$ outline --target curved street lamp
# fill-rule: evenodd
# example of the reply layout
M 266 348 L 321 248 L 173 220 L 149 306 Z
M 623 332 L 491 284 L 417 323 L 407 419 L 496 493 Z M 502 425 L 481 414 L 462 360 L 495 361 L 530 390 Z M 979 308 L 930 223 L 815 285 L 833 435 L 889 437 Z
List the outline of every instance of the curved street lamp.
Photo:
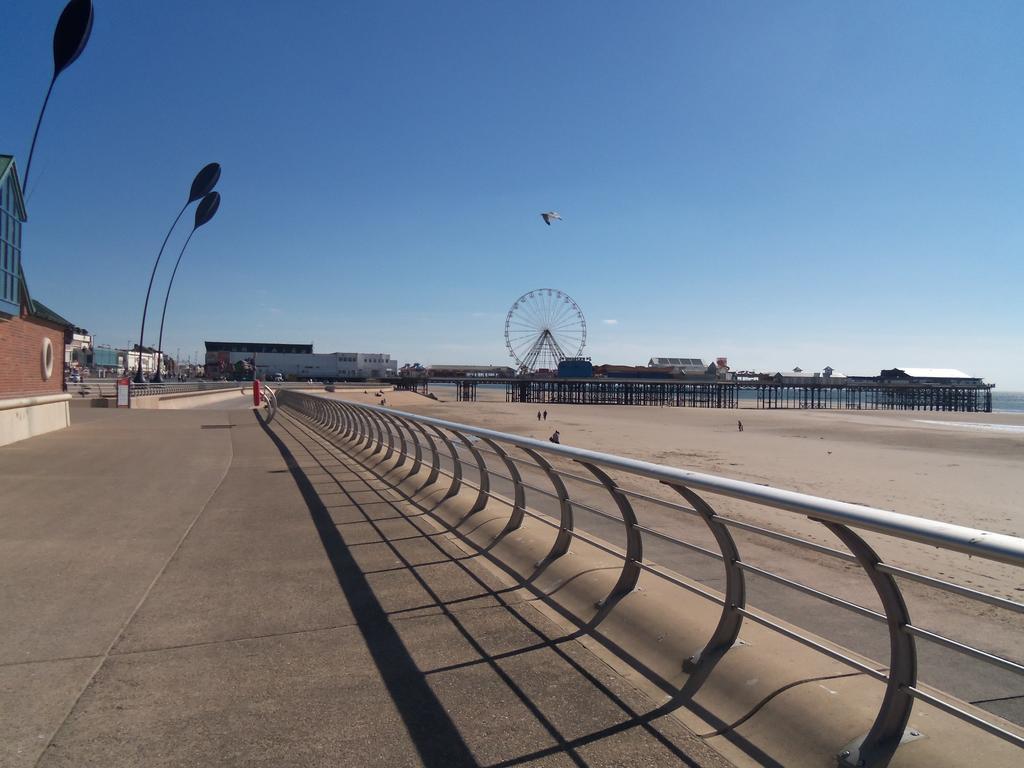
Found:
M 153 381 L 161 383 L 162 379 L 160 370 L 162 354 L 162 338 L 167 306 L 171 288 L 183 255 L 188 244 L 197 229 L 210 221 L 214 216 L 219 208 L 220 202 L 220 193 L 213 191 L 203 197 L 196 209 L 194 225 L 180 252 L 170 278 L 165 297 L 165 302 L 162 311 L 156 362 L 156 370 Z
M 134 379 L 135 383 L 144 383 L 142 368 L 143 341 L 146 315 L 154 277 L 163 251 L 173 230 L 188 206 L 212 192 L 221 175 L 221 166 L 217 163 L 210 163 L 200 170 L 193 180 L 188 200 L 179 212 L 166 235 L 153 267 L 145 300 L 140 333 L 137 370 Z
M 89 39 L 93 24 L 93 8 L 91 0 L 70 0 L 58 20 L 53 39 L 54 71 L 46 96 L 38 117 L 29 153 L 22 185 L 23 190 L 28 194 L 28 182 L 36 141 L 48 101 L 58 76 L 78 58 L 84 50 Z

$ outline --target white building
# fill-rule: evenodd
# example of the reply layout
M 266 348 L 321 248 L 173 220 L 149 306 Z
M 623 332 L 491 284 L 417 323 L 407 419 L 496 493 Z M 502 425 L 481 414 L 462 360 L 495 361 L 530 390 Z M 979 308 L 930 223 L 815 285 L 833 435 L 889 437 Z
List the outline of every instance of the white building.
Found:
M 648 367 L 667 368 L 671 368 L 673 374 L 694 375 L 703 375 L 707 373 L 707 367 L 701 358 L 659 357 L 653 357 L 649 360 Z
M 836 371 L 828 365 L 820 372 L 803 371 L 798 365 L 790 372 L 777 371 L 769 377 L 779 383 L 813 386 L 811 385 L 845 384 L 848 377 L 844 374 Z
M 253 354 L 256 374 L 258 378 L 270 378 L 279 373 L 286 377 L 320 380 L 329 379 L 373 379 L 398 376 L 398 362 L 387 353 L 369 353 L 347 352 L 325 353 L 289 353 L 257 352 Z
M 88 367 L 88 359 L 93 347 L 93 336 L 86 330 L 78 327 L 71 329 L 69 342 L 66 334 L 64 357 L 65 369 Z
M 132 350 L 122 349 L 117 350 L 118 368 L 123 372 L 126 368 L 130 374 L 134 374 L 138 369 L 140 353 L 136 344 Z M 144 347 L 141 355 L 143 374 L 147 377 L 156 372 L 156 364 L 157 354 L 155 350 L 149 347 Z M 165 361 L 161 358 L 161 375 L 167 372 Z

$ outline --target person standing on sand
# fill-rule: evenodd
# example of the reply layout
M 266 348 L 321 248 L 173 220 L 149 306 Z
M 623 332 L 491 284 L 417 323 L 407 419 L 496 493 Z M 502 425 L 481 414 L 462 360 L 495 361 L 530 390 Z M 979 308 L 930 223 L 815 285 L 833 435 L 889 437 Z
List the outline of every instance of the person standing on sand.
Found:
M 543 412 L 543 419 L 546 421 L 548 415 L 546 410 L 544 411 Z
M 539 410 L 537 413 L 537 418 L 539 422 L 541 419 L 541 413 Z
M 741 420 L 738 420 L 737 423 L 739 432 L 743 432 L 744 430 L 743 425 Z

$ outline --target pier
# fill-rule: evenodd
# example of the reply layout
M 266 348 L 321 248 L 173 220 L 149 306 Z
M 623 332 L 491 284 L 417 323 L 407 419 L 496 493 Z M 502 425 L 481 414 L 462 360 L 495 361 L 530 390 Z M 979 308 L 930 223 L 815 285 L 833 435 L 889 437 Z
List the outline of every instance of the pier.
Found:
M 776 384 L 740 385 L 746 389 L 756 389 L 757 407 L 769 409 L 788 408 L 866 410 L 911 410 L 957 412 L 992 412 L 992 390 L 990 385 L 971 387 L 924 384 L 858 384 L 811 386 Z
M 983 383 L 972 386 L 873 380 L 838 383 L 802 384 L 756 381 L 698 381 L 595 378 L 584 379 L 534 378 L 399 378 L 385 380 L 397 389 L 427 394 L 431 384 L 455 385 L 457 401 L 476 401 L 479 383 L 504 385 L 506 402 L 517 403 L 599 405 L 623 405 L 710 408 L 738 408 L 744 406 L 762 409 L 908 410 L 954 412 L 992 412 L 992 385 Z
M 628 381 L 609 379 L 527 379 L 507 382 L 506 387 L 506 402 L 563 404 L 665 406 L 709 408 L 736 408 L 739 403 L 739 388 L 737 384 L 712 382 L 688 383 L 677 381 Z

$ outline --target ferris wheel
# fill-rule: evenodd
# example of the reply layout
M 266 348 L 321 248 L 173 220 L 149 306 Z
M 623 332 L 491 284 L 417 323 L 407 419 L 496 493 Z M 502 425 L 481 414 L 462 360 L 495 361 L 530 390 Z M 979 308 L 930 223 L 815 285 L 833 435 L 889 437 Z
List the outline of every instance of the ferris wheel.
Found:
M 520 297 L 512 306 L 507 315 L 505 325 L 505 338 L 507 347 L 520 372 L 531 372 L 541 369 L 557 370 L 559 362 L 567 358 L 580 356 L 586 342 L 586 324 L 582 311 L 572 298 L 560 290 L 546 288 L 531 291 Z

